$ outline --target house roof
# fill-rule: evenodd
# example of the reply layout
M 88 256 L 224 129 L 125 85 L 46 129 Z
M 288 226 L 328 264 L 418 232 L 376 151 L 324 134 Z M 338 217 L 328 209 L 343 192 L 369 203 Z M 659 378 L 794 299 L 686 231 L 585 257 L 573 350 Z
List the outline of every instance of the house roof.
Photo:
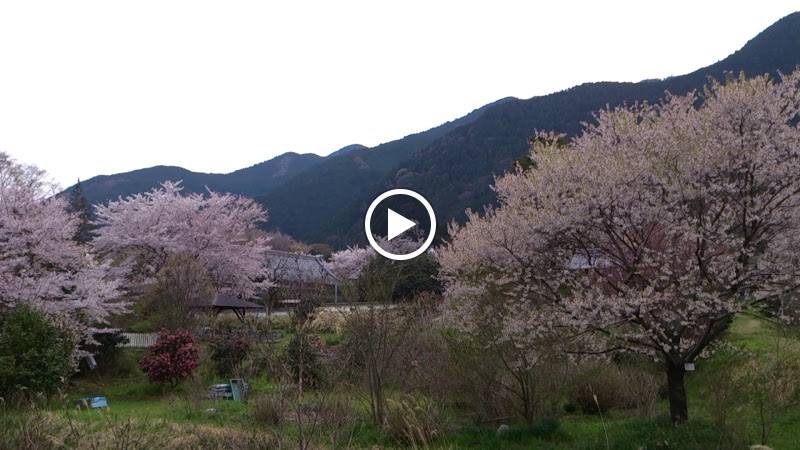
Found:
M 270 272 L 269 278 L 274 281 L 309 282 L 323 282 L 324 284 L 333 285 L 338 284 L 339 280 L 328 268 L 320 255 L 310 255 L 273 250 L 267 250 L 267 265 Z
M 189 302 L 189 306 L 194 308 L 213 307 L 220 309 L 264 309 L 264 306 L 231 296 L 217 293 L 212 299 L 194 299 Z

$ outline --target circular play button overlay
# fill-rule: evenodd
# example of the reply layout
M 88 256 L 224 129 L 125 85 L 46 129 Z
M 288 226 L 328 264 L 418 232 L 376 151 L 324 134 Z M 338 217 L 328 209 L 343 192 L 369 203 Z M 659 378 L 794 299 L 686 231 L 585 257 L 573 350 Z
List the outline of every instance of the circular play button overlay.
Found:
M 420 255 L 426 251 L 432 243 L 435 235 L 436 227 L 436 219 L 433 209 L 428 201 L 419 193 L 406 189 L 392 189 L 378 196 L 370 205 L 365 216 L 365 230 L 368 241 L 375 251 L 387 258 L 394 260 L 408 260 Z M 373 229 L 373 223 L 385 224 L 386 233 L 377 232 L 380 237 L 385 238 L 384 243 L 390 247 L 393 243 L 409 239 L 413 236 L 421 234 L 421 228 L 427 228 L 425 240 L 413 251 L 406 253 L 394 253 L 381 246 L 376 239 Z M 415 213 L 423 208 L 428 217 L 422 218 Z M 424 226 L 421 222 L 425 222 L 428 226 Z

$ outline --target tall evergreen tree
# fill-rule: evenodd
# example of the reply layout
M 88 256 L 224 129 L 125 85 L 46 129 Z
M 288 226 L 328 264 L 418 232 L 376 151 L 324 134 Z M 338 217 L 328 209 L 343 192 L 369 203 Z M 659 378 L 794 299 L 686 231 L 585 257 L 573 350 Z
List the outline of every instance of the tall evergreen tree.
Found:
M 68 212 L 77 216 L 79 220 L 79 225 L 73 237 L 74 241 L 80 244 L 84 244 L 92 240 L 93 236 L 92 232 L 97 227 L 91 223 L 91 208 L 83 192 L 81 181 L 79 180 L 69 195 L 68 203 L 66 208 Z

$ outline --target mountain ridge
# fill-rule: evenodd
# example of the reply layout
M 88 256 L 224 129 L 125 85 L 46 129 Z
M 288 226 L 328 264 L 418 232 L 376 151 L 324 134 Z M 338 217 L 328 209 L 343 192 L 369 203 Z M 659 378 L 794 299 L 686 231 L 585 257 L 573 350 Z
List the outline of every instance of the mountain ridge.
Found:
M 640 101 L 659 101 L 667 91 L 678 94 L 701 89 L 710 76 L 720 80 L 730 71 L 754 75 L 791 71 L 800 64 L 800 13 L 793 13 L 779 20 L 750 40 L 740 49 L 722 60 L 687 74 L 640 82 L 588 82 L 560 91 L 527 99 L 510 101 L 487 109 L 481 118 L 440 138 L 389 173 L 339 214 L 302 239 L 328 239 L 330 244 L 365 243 L 361 225 L 352 219 L 362 215 L 373 198 L 384 190 L 403 187 L 415 190 L 427 198 L 441 218 L 440 230 L 452 219 L 463 222 L 465 209 L 480 210 L 484 205 L 495 203 L 495 196 L 490 188 L 494 176 L 511 168 L 514 160 L 527 154 L 529 146 L 527 140 L 537 130 L 562 132 L 572 136 L 581 131 L 583 122 L 592 122 L 594 112 L 602 108 Z
M 382 144 L 375 147 L 350 151 L 344 154 L 337 154 L 323 164 L 306 170 L 297 177 L 270 192 L 256 198 L 270 210 L 271 219 L 267 227 L 285 232 L 294 236 L 308 237 L 317 224 L 323 223 L 335 215 L 339 209 L 356 199 L 362 190 L 367 189 L 383 177 L 391 169 L 438 138 L 458 127 L 471 122 L 480 117 L 487 108 L 509 101 L 507 97 L 474 110 L 466 115 L 425 131 L 408 135 L 401 139 Z M 326 238 L 318 241 L 331 241 Z
M 325 159 L 317 154 L 302 154 L 288 152 L 263 162 L 225 174 L 196 172 L 177 166 L 159 165 L 111 175 L 99 175 L 80 182 L 85 196 L 90 204 L 104 203 L 110 200 L 149 190 L 168 180 L 176 181 L 181 179 L 183 188 L 190 192 L 205 192 L 206 187 L 216 191 L 231 192 L 242 195 L 255 196 L 268 189 L 280 184 L 297 173 Z M 74 189 L 74 185 L 64 190 L 64 194 Z M 254 185 L 254 181 L 260 182 Z
M 300 154 L 293 152 L 287 152 L 265 161 L 226 174 L 194 172 L 179 166 L 158 165 L 111 175 L 100 175 L 81 181 L 84 194 L 90 204 L 102 203 L 158 187 L 161 182 L 168 180 L 182 180 L 182 185 L 187 192 L 205 192 L 206 187 L 215 191 L 226 192 L 254 197 L 264 195 L 305 171 L 324 162 L 329 163 L 343 157 L 354 157 L 358 168 L 370 167 L 369 162 L 379 171 L 392 166 L 426 144 L 434 138 L 443 134 L 464 121 L 473 120 L 485 106 L 476 109 L 466 115 L 422 132 L 413 133 L 396 140 L 387 142 L 374 147 L 367 147 L 360 144 L 351 144 L 324 156 L 311 153 Z M 64 190 L 62 194 L 73 191 L 74 185 Z M 338 170 L 335 162 L 329 172 Z M 502 99 L 490 104 L 494 105 L 507 99 Z
M 145 181 L 127 180 L 138 171 L 93 178 L 84 182 L 84 191 L 93 203 L 140 191 L 158 175 L 185 175 L 184 184 L 189 191 L 205 187 L 252 196 L 267 208 L 270 216 L 266 228 L 279 230 L 308 242 L 324 242 L 340 247 L 366 241 L 361 228 L 367 205 L 383 190 L 399 187 L 413 189 L 427 197 L 437 211 L 443 229 L 450 220 L 463 220 L 465 208 L 479 209 L 495 200 L 490 187 L 494 177 L 511 168 L 515 160 L 528 153 L 528 138 L 537 130 L 552 130 L 572 136 L 582 129 L 581 122 L 591 122 L 597 109 L 641 101 L 656 102 L 668 92 L 679 94 L 702 89 L 709 76 L 722 80 L 726 73 L 744 71 L 748 76 L 791 71 L 800 64 L 800 13 L 793 13 L 779 20 L 748 41 L 743 47 L 722 60 L 686 74 L 638 82 L 587 82 L 558 92 L 526 99 L 507 97 L 475 109 L 465 116 L 418 133 L 372 147 L 352 144 L 323 157 L 311 154 L 286 153 L 253 166 L 226 174 L 198 174 L 181 168 L 161 166 L 144 169 L 149 178 Z M 94 189 L 96 183 L 105 189 Z

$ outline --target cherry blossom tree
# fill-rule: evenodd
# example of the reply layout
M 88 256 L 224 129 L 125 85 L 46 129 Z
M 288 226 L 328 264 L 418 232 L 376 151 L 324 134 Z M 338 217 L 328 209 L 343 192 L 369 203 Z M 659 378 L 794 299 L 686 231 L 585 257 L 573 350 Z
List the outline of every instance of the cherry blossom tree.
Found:
M 180 182 L 167 181 L 159 188 L 94 207 L 99 228 L 91 246 L 100 254 L 117 259 L 128 259 L 130 271 L 128 275 L 137 281 L 150 282 L 166 263 L 176 255 L 189 255 L 204 265 L 215 288 L 226 293 L 247 298 L 252 296 L 258 288 L 268 288 L 265 250 L 269 249 L 267 240 L 260 237 L 250 238 L 251 232 L 259 223 L 267 220 L 267 213 L 253 199 L 208 191 L 205 195 L 196 193 L 182 196 Z
M 642 104 L 598 112 L 596 125 L 587 125 L 584 133 L 565 145 L 556 134 L 539 134 L 532 142 L 532 170 L 520 169 L 495 181 L 500 206 L 481 215 L 469 212 L 466 226 L 452 228 L 453 242 L 439 254 L 449 302 L 462 329 L 469 331 L 487 321 L 499 329 L 498 339 L 529 344 L 530 358 L 537 358 L 537 342 L 554 336 L 564 350 L 597 354 L 617 350 L 640 352 L 661 362 L 667 377 L 671 417 L 676 424 L 689 419 L 684 380 L 686 364 L 696 361 L 738 313 L 791 293 L 798 287 L 798 240 L 800 236 L 800 130 L 796 127 L 800 105 L 800 69 L 776 82 L 765 77 L 729 79 L 724 85 L 713 81 L 702 95 L 669 96 L 658 105 Z
M 377 254 L 372 247 L 362 248 L 358 246 L 354 246 L 331 254 L 331 260 L 327 264 L 328 268 L 338 277 L 343 280 L 350 280 L 357 279 L 365 266 L 374 259 Z
M 48 177 L 46 172 L 34 165 L 25 164 L 21 164 L 15 161 L 11 156 L 4 152 L 0 152 L 0 187 L 3 191 L 11 189 L 23 191 L 32 198 L 37 199 L 43 199 L 52 196 L 58 192 L 58 185 Z
M 355 246 L 333 253 L 327 267 L 341 279 L 345 280 L 358 278 L 365 266 L 374 260 L 378 253 L 370 246 L 363 248 Z M 395 254 L 407 254 L 412 252 L 421 246 L 424 236 L 415 228 L 408 232 L 389 240 L 382 236 L 374 235 L 376 243 L 383 249 Z
M 67 212 L 65 199 L 51 196 L 56 190 L 43 171 L 35 167 L 18 164 L 5 153 L 0 153 L 0 311 L 24 300 L 52 315 L 63 313 L 73 318 L 80 318 L 84 324 L 91 327 L 105 323 L 109 315 L 126 312 L 126 304 L 118 301 L 118 283 L 109 273 L 108 264 L 102 264 L 86 252 L 86 248 L 73 241 L 79 222 L 79 217 Z

